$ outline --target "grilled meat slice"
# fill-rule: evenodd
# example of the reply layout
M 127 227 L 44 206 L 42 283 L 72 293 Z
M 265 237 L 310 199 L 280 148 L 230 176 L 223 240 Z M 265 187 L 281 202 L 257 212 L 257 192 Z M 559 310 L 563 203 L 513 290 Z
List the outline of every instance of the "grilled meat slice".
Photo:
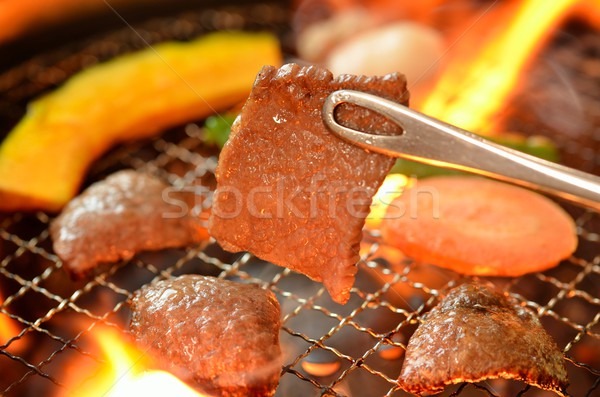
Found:
M 565 395 L 568 382 L 561 352 L 531 311 L 521 306 L 518 301 L 486 285 L 464 284 L 448 292 L 447 296 L 428 313 L 409 341 L 403 366 L 399 379 L 401 385 L 406 391 L 417 394 L 439 392 L 447 385 L 464 382 L 474 382 L 494 378 L 517 379 L 547 390 L 551 390 L 561 395 Z
M 198 219 L 184 210 L 190 204 L 189 199 L 178 192 L 168 192 L 169 186 L 155 177 L 132 170 L 123 170 L 111 175 L 105 179 L 92 185 L 67 205 L 59 216 L 52 222 L 50 229 L 54 251 L 61 259 L 68 272 L 75 278 L 81 277 L 93 271 L 99 264 L 110 263 L 130 259 L 138 252 L 190 245 L 207 239 L 207 232 Z
M 166 369 L 204 392 L 224 397 L 251 396 L 272 396 L 278 384 L 281 368 L 281 354 L 278 337 L 280 322 L 280 310 L 278 301 L 272 293 L 257 286 L 197 275 L 185 275 L 177 278 L 158 282 L 144 287 L 135 293 L 131 302 L 132 314 L 130 329 L 143 348 L 148 348 L 152 357 Z
M 346 303 L 354 280 L 362 227 L 374 194 L 395 161 L 383 155 L 371 153 L 339 139 L 326 128 L 321 117 L 321 110 L 327 96 L 338 89 L 351 89 L 372 93 L 406 105 L 408 98 L 404 76 L 397 74 L 375 77 L 342 75 L 336 78 L 327 70 L 315 66 L 303 67 L 289 63 L 279 69 L 267 66 L 259 74 L 249 98 L 232 128 L 231 136 L 220 155 L 217 173 L 217 187 L 208 231 L 227 251 L 249 251 L 263 259 L 302 273 L 314 280 L 323 282 L 335 302 Z M 337 107 L 336 118 L 342 125 L 388 135 L 401 133 L 400 127 L 371 111 L 347 104 Z

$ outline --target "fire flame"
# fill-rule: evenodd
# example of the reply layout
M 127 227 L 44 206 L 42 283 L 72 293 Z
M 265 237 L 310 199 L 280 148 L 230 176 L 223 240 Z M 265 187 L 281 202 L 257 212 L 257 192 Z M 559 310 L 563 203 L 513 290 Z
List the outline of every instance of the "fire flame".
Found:
M 21 328 L 16 321 L 4 313 L 0 311 L 0 346 L 5 346 L 7 347 L 5 349 L 12 353 L 17 353 L 23 349 L 24 345 L 23 341 L 24 341 L 23 337 L 19 339 L 14 340 L 7 346 L 10 339 L 19 335 Z M 0 293 L 0 308 L 4 302 L 4 297 Z
M 99 344 L 106 362 L 88 373 L 84 374 L 85 371 L 78 371 L 67 385 L 67 390 L 64 396 L 98 397 L 121 397 L 138 395 L 163 397 L 170 395 L 181 397 L 197 397 L 208 396 L 197 392 L 173 375 L 164 371 L 150 369 L 145 353 L 132 346 L 117 330 L 101 328 L 93 331 L 94 340 Z
M 386 178 L 376 193 L 373 197 L 369 215 L 365 220 L 365 224 L 368 229 L 374 230 L 378 229 L 382 219 L 384 218 L 389 204 L 396 198 L 400 196 L 405 189 L 411 186 L 415 182 L 403 174 L 389 174 Z
M 495 26 L 509 26 L 508 29 L 493 33 L 480 50 L 469 48 L 467 54 L 458 54 L 447 65 L 436 85 L 420 107 L 422 112 L 468 130 L 480 133 L 493 133 L 493 118 L 506 102 L 517 83 L 520 75 L 531 59 L 550 37 L 551 33 L 568 14 L 568 10 L 575 4 L 577 0 L 527 0 L 520 3 L 515 15 L 511 3 L 508 11 L 502 8 L 502 12 L 493 12 Z
M 597 0 L 580 0 L 576 6 L 575 10 L 575 14 L 580 18 L 587 21 L 591 25 L 596 28 L 600 30 L 600 2 Z

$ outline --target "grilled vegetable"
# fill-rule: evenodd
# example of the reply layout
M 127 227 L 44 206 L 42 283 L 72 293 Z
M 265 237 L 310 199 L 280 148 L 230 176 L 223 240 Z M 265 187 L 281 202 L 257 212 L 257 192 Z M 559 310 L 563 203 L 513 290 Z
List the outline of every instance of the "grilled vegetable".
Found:
M 205 134 L 204 139 L 205 143 L 213 144 L 221 148 L 224 146 L 228 139 L 231 131 L 231 127 L 237 116 L 235 113 L 226 113 L 208 117 L 205 122 L 204 129 Z
M 248 94 L 257 73 L 264 64 L 280 64 L 281 58 L 278 42 L 274 36 L 265 33 L 219 32 L 204 36 L 192 42 L 169 42 L 92 67 L 74 76 L 61 87 L 29 104 L 27 113 L 0 146 L 0 211 L 40 209 L 56 211 L 66 204 L 77 192 L 86 171 L 91 162 L 116 143 L 154 136 L 166 128 L 193 119 L 199 119 L 217 111 L 226 109 L 243 100 Z
M 577 238 L 575 224 L 568 214 L 552 201 L 543 196 L 525 189 L 499 182 L 471 176 L 441 176 L 420 180 L 391 203 L 381 225 L 382 233 L 385 242 L 398 248 L 407 255 L 420 262 L 430 263 L 465 274 L 495 276 L 519 276 L 527 273 L 545 270 L 554 266 L 571 255 L 577 247 Z

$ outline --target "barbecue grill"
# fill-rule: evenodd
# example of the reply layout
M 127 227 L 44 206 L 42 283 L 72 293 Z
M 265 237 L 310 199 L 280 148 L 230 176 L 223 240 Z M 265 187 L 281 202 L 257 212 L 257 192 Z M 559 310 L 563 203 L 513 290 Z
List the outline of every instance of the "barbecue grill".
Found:
M 365 231 L 357 281 L 347 305 L 333 303 L 322 286 L 288 270 L 264 262 L 247 253 L 234 255 L 223 251 L 213 242 L 201 246 L 139 254 L 133 260 L 113 265 L 92 278 L 79 281 L 70 280 L 52 249 L 47 226 L 54 215 L 40 212 L 0 215 L 0 290 L 3 295 L 0 315 L 9 318 L 15 329 L 9 340 L 0 340 L 0 392 L 4 395 L 64 395 L 67 375 L 75 363 L 103 361 L 91 338 L 94 328 L 104 325 L 126 333 L 129 310 L 126 303 L 136 289 L 147 283 L 187 273 L 196 273 L 255 283 L 274 291 L 282 306 L 281 341 L 285 359 L 277 396 L 407 396 L 397 385 L 405 345 L 421 318 L 447 290 L 469 278 L 407 259 L 391 262 L 377 232 Z M 5 134 L 24 112 L 26 103 L 86 66 L 167 39 L 189 39 L 209 31 L 221 29 L 268 29 L 279 34 L 289 53 L 289 9 L 278 3 L 217 6 L 149 20 L 46 52 L 0 74 L 0 134 Z M 512 279 L 490 279 L 534 311 L 564 354 L 573 396 L 600 396 L 600 213 L 561 203 L 575 217 L 580 247 L 574 256 L 552 270 Z M 203 144 L 202 121 L 167 130 L 158 138 L 119 146 L 96 162 L 88 174 L 87 185 L 121 168 L 135 168 L 158 176 L 180 189 L 200 181 L 212 187 L 218 154 L 215 149 Z M 513 124 L 523 132 L 550 134 L 565 150 L 566 163 L 592 173 L 600 169 L 600 113 L 596 112 L 600 99 L 600 77 L 581 73 L 580 61 L 600 56 L 600 33 L 575 26 L 553 43 L 545 52 L 564 58 L 582 84 L 594 84 L 595 92 L 580 95 L 585 110 L 597 107 L 587 134 L 575 140 L 526 115 L 515 115 Z M 495 380 L 449 387 L 443 396 L 544 396 L 552 394 L 516 381 Z M 310 364 L 335 363 L 331 373 L 315 373 Z

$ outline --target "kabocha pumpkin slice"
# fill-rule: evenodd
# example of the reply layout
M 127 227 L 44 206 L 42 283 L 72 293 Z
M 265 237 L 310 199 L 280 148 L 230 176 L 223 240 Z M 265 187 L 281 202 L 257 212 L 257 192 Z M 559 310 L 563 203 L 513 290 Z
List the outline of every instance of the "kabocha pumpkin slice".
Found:
M 116 143 L 153 136 L 170 126 L 194 119 L 198 119 L 236 104 L 247 97 L 257 72 L 266 64 L 280 64 L 281 58 L 278 40 L 269 33 L 216 32 L 190 42 L 168 42 L 91 67 L 70 78 L 62 87 L 30 103 L 26 114 L 0 145 L 0 209 L 5 211 L 38 209 L 52 211 L 60 210 L 76 193 L 90 163 Z
M 327 70 L 314 66 L 306 67 L 290 64 L 280 68 L 266 67 L 260 72 L 249 98 L 232 128 L 231 134 L 221 153 L 217 170 L 217 186 L 208 231 L 226 249 L 232 251 L 246 250 L 267 261 L 302 273 L 314 280 L 323 282 L 334 301 L 344 303 L 348 300 L 356 271 L 361 233 L 373 196 L 393 164 L 394 159 L 371 153 L 338 138 L 327 129 L 321 118 L 321 110 L 327 95 L 342 88 L 359 90 L 383 96 L 393 101 L 406 103 L 408 98 L 405 77 L 398 74 L 376 77 L 343 75 L 336 78 Z M 337 108 L 339 121 L 360 130 L 379 131 L 384 134 L 401 134 L 399 127 L 367 109 L 343 105 Z
M 445 298 L 427 314 L 408 342 L 405 358 L 399 379 L 400 384 L 406 391 L 417 394 L 439 392 L 447 385 L 465 382 L 476 382 L 488 379 L 500 378 L 521 380 L 537 387 L 565 395 L 568 381 L 562 355 L 555 343 L 542 327 L 538 319 L 515 299 L 495 290 L 493 286 L 468 283 L 451 290 Z
M 560 261 L 569 257 L 577 247 L 576 227 L 571 217 L 553 201 L 537 193 L 511 185 L 478 177 L 466 176 L 443 176 L 420 180 L 391 203 L 381 225 L 383 239 L 388 244 L 398 248 L 406 254 L 420 262 L 427 262 L 464 274 L 498 276 L 519 276 L 531 272 L 542 271 L 557 265 Z

